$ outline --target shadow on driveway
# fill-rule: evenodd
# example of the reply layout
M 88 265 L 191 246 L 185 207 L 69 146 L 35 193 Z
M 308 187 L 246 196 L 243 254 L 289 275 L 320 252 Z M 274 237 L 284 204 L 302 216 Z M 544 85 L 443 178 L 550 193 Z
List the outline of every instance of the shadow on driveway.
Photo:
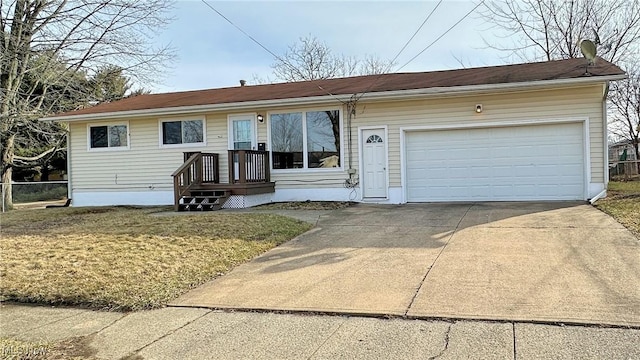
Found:
M 322 215 L 316 228 L 176 300 L 174 305 L 220 308 L 328 312 L 426 317 L 438 317 L 640 325 L 640 249 L 638 240 L 613 219 L 584 202 L 547 202 L 543 203 L 487 203 L 411 204 L 398 206 L 358 205 Z

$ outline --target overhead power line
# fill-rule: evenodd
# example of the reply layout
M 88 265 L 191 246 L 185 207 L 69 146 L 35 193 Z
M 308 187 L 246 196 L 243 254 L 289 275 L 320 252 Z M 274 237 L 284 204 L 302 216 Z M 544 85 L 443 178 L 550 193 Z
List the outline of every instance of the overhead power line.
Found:
M 426 17 L 422 23 L 416 30 L 410 38 L 406 41 L 404 45 L 390 62 L 383 72 L 380 74 L 378 76 L 360 96 L 355 99 L 357 100 L 360 98 L 370 90 L 384 74 L 388 73 L 391 68 L 394 64 L 397 59 L 407 47 L 410 43 L 424 26 L 444 0 L 440 0 L 436 5 L 430 12 Z
M 281 60 L 280 57 L 266 47 L 252 36 L 246 32 L 232 21 L 211 5 L 205 0 L 201 0 L 203 3 L 234 27 L 250 39 L 255 43 L 277 59 Z
M 410 63 L 422 54 L 437 42 L 443 37 L 449 33 L 449 32 L 463 21 L 479 7 L 484 4 L 485 0 L 480 1 L 475 7 L 468 12 L 460 19 L 450 27 L 442 34 L 422 50 L 403 65 L 395 71 L 399 71 Z
M 427 16 L 422 23 L 409 39 L 407 41 L 404 45 L 396 55 L 391 61 L 388 66 L 388 67 L 385 72 L 388 72 L 393 65 L 393 64 L 419 32 L 441 4 L 444 0 L 440 0 Z
M 483 0 L 480 2 L 455 23 L 422 50 L 403 65 L 395 71 L 398 72 L 422 54 L 441 39 L 468 17 L 472 13 L 479 7 L 484 4 L 485 0 Z M 367 93 L 371 90 L 371 89 L 378 81 L 384 74 L 380 74 L 370 85 L 367 89 L 355 99 L 358 100 Z M 440 1 L 436 6 L 432 12 L 440 5 Z M 425 22 L 431 15 L 430 13 Z
M 279 56 L 272 51 L 248 33 L 241 28 L 210 4 L 205 0 L 201 0 L 204 4 L 216 13 L 234 27 L 260 47 L 270 54 L 275 58 L 280 61 L 291 69 L 295 71 L 298 69 L 291 64 L 285 59 Z M 325 92 L 341 103 L 346 104 L 346 103 L 320 86 L 318 85 L 319 89 Z

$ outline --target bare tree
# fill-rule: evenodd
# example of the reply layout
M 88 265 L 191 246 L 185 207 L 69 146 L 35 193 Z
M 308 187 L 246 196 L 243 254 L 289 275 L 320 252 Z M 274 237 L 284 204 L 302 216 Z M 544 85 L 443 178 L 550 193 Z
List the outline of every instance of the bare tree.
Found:
M 370 75 L 387 73 L 395 63 L 391 63 L 390 61 L 382 59 L 376 55 L 365 55 L 364 59 L 359 62 L 358 70 L 358 74 L 363 75 Z
M 618 139 L 628 140 L 633 147 L 635 154 L 635 159 L 640 161 L 640 60 L 627 68 L 628 78 L 622 81 L 614 82 L 611 86 L 611 91 L 612 95 L 609 99 L 612 106 L 611 113 L 610 131 Z M 638 169 L 640 172 L 640 163 L 638 163 Z
M 505 41 L 497 44 L 487 43 L 490 47 L 503 51 L 524 61 L 554 60 L 578 57 L 582 56 L 577 41 L 581 39 L 595 39 L 597 34 L 600 44 L 598 55 L 606 60 L 618 63 L 623 63 L 638 55 L 640 35 L 640 0 L 615 1 L 607 0 L 523 0 L 519 1 L 503 0 L 495 0 L 487 3 L 480 15 Z
M 276 79 L 288 82 L 333 78 L 337 77 L 348 76 L 355 74 L 357 67 L 357 61 L 355 58 L 342 55 L 334 55 L 326 43 L 321 42 L 316 37 L 308 36 L 306 37 L 301 37 L 299 41 L 289 46 L 288 50 L 272 65 L 273 72 Z
M 640 88 L 640 13 L 640 0 L 613 1 L 609 0 L 497 0 L 488 3 L 480 15 L 509 43 L 487 44 L 493 48 L 504 51 L 511 56 L 527 61 L 551 60 L 582 57 L 577 41 L 581 39 L 592 39 L 598 44 L 598 56 L 618 65 L 627 71 L 629 79 L 611 84 L 609 99 L 610 116 L 609 129 L 617 140 L 626 139 L 632 143 L 638 159 L 640 96 L 638 92 Z
M 78 85 L 78 76 L 90 75 L 99 68 L 113 64 L 119 66 L 128 77 L 141 81 L 149 81 L 157 77 L 156 70 L 172 56 L 169 48 L 153 48 L 149 42 L 151 35 L 169 21 L 166 12 L 172 5 L 169 0 L 16 0 L 7 2 L 0 0 L 0 123 L 0 141 L 2 148 L 2 181 L 5 186 L 4 199 L 8 207 L 12 205 L 10 184 L 13 167 L 17 161 L 23 162 L 38 161 L 56 151 L 61 144 L 59 130 L 50 125 L 43 125 L 36 120 L 44 115 L 88 105 L 80 100 L 87 95 L 86 89 Z M 24 156 L 15 154 L 16 146 L 24 140 L 26 131 L 41 132 L 42 141 L 49 144 L 44 150 Z
M 288 82 L 323 79 L 359 75 L 381 74 L 388 71 L 392 64 L 373 55 L 366 55 L 362 61 L 357 57 L 334 54 L 329 46 L 309 34 L 307 37 L 301 37 L 299 41 L 289 46 L 287 51 L 272 65 L 273 73 L 276 80 Z

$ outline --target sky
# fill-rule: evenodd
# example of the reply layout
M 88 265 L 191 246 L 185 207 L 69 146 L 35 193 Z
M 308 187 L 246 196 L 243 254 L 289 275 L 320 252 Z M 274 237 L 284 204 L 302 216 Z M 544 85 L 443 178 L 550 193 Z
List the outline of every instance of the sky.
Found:
M 313 36 L 326 43 L 333 53 L 361 58 L 371 55 L 384 59 L 392 59 L 437 5 L 436 1 L 220 1 L 207 0 L 213 7 L 275 54 L 280 55 L 302 37 Z M 275 58 L 199 0 L 178 1 L 169 14 L 175 19 L 154 40 L 157 45 L 171 45 L 177 55 L 159 84 L 148 86 L 154 93 L 224 87 L 238 86 L 240 79 L 250 80 L 255 76 L 265 79 L 273 79 L 271 66 Z M 416 72 L 504 64 L 505 54 L 486 46 L 484 40 L 494 42 L 499 39 L 475 11 L 422 54 L 403 68 L 401 72 Z M 392 72 L 397 72 L 399 68 L 444 33 L 474 7 L 477 2 L 444 0 L 424 26 L 398 58 Z

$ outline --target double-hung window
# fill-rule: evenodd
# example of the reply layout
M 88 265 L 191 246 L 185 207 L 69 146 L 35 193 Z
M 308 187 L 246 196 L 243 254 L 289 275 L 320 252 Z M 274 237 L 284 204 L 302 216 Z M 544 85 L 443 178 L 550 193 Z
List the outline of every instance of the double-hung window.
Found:
M 89 149 L 93 150 L 100 149 L 125 149 L 129 147 L 128 134 L 128 124 L 111 124 L 107 125 L 88 125 L 88 135 Z
M 325 110 L 321 111 L 315 111 L 280 113 L 270 113 L 270 139 L 273 169 L 313 169 L 336 168 L 341 166 L 341 118 L 339 110 Z
M 205 144 L 205 126 L 204 119 L 195 119 L 173 120 L 164 120 L 160 122 L 161 140 L 161 146 L 168 146 L 186 144 Z

